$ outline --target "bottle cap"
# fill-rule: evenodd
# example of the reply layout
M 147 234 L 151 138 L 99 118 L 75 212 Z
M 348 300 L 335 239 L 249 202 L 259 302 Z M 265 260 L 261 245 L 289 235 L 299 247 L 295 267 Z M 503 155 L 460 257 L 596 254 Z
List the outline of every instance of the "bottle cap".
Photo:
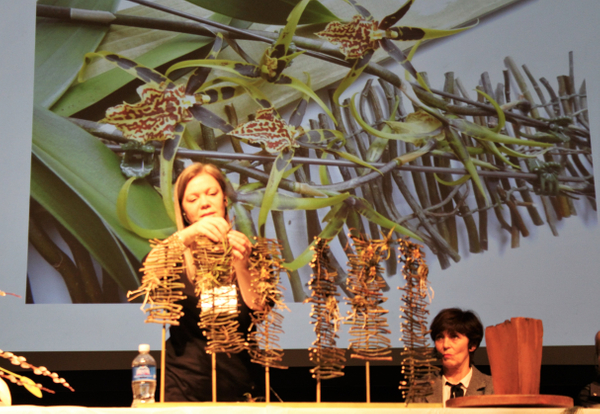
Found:
M 150 345 L 148 344 L 140 344 L 138 348 L 138 351 L 141 353 L 148 353 L 150 350 Z

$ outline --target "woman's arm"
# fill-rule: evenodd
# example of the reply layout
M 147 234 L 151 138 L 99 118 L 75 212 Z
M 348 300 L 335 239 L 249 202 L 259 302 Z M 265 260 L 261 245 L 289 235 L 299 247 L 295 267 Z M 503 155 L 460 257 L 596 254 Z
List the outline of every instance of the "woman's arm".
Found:
M 252 286 L 253 279 L 256 277 L 255 272 L 250 271 L 249 266 L 249 258 L 252 251 L 252 245 L 248 238 L 242 233 L 232 229 L 227 235 L 232 249 L 232 263 L 234 267 L 243 300 L 250 309 L 255 310 L 262 310 L 262 306 L 258 304 L 259 298 Z
M 219 242 L 224 240 L 231 228 L 230 224 L 222 217 L 207 217 L 181 230 L 176 233 L 186 247 L 187 247 L 199 236 L 205 236 L 214 242 Z
M 189 246 L 197 236 L 203 235 L 215 242 L 222 241 L 226 236 L 232 248 L 232 264 L 235 270 L 243 300 L 250 309 L 259 311 L 262 307 L 256 304 L 259 298 L 252 288 L 252 279 L 253 275 L 249 268 L 249 258 L 252 251 L 252 245 L 248 238 L 242 233 L 236 230 L 232 230 L 230 225 L 224 218 L 218 217 L 207 217 L 177 232 L 177 235 L 185 246 Z

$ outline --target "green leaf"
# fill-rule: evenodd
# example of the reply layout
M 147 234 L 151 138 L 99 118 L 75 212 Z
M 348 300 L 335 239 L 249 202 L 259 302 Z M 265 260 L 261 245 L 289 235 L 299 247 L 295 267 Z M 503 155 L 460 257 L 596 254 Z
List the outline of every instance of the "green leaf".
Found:
M 390 126 L 392 130 L 396 127 L 399 128 L 401 124 L 403 128 L 409 131 L 413 130 L 416 132 L 400 133 L 395 133 L 387 132 L 387 130 L 380 131 L 370 126 L 359 114 L 354 104 L 354 98 L 356 95 L 355 93 L 350 100 L 350 109 L 354 118 L 365 131 L 370 134 L 380 138 L 395 140 L 399 140 L 419 146 L 427 139 L 437 137 L 441 131 L 440 127 L 426 123 L 417 123 L 411 124 L 407 122 L 393 122 L 387 121 L 386 124 Z
M 314 197 L 293 197 L 282 194 L 275 194 L 272 201 L 271 210 L 279 211 L 294 210 L 314 210 L 337 205 L 350 196 L 350 193 L 343 193 L 335 196 L 318 198 Z M 261 206 L 263 203 L 263 191 L 257 191 L 249 193 L 238 193 L 236 200 L 242 204 L 254 207 Z
M 168 68 L 166 72 L 166 76 L 175 71 L 180 69 L 198 67 L 204 67 L 217 69 L 238 75 L 246 79 L 255 80 L 259 78 L 259 71 L 258 66 L 250 63 L 245 63 L 232 60 L 214 59 L 196 59 L 194 60 L 188 60 L 176 63 Z
M 109 95 L 133 80 L 131 75 L 119 68 L 115 68 L 77 84 L 73 85 L 51 109 L 62 116 L 69 116 L 93 104 Z M 153 68 L 212 43 L 213 39 L 185 34 L 181 35 L 134 59 L 138 64 Z M 79 63 L 83 64 L 83 54 Z
M 295 6 L 300 0 L 263 0 L 259 1 L 237 0 L 186 0 L 189 2 L 197 5 L 203 8 L 228 16 L 248 21 L 265 24 L 274 25 L 285 25 L 290 14 Z M 331 22 L 339 19 L 318 1 L 314 0 L 308 4 L 299 23 L 304 24 Z
M 176 133 L 176 137 L 170 140 L 165 141 L 161 150 L 160 157 L 160 189 L 164 206 L 168 216 L 171 218 L 172 222 L 176 222 L 173 192 L 173 168 L 176 157 L 175 157 L 181 141 L 181 136 L 185 129 L 184 130 Z
M 54 19 L 45 19 L 39 18 L 36 25 L 35 60 L 34 103 L 48 108 L 54 104 L 72 83 L 83 63 L 83 56 L 87 53 L 95 50 L 109 30 L 109 26 L 105 26 L 61 21 Z M 60 1 L 48 0 L 43 0 L 38 3 L 67 7 L 71 7 L 114 12 L 120 0 L 64 0 Z
M 479 89 L 476 89 L 476 92 L 480 94 L 487 99 L 496 110 L 498 118 L 498 125 L 492 129 L 493 132 L 500 133 L 504 127 L 506 120 L 504 112 L 501 108 L 499 104 L 490 96 L 486 93 Z
M 281 53 L 281 57 L 286 56 L 291 42 L 297 27 L 299 21 L 307 5 L 312 0 L 300 0 L 290 13 L 286 20 L 287 22 L 284 28 L 280 32 L 279 36 L 274 46 L 283 45 L 285 50 Z
M 410 230 L 386 218 L 376 211 L 373 208 L 366 200 L 355 197 L 356 201 L 354 209 L 370 221 L 382 227 L 389 229 L 393 229 L 395 231 L 418 240 L 422 241 L 421 237 L 420 237 Z
M 448 36 L 453 35 L 472 28 L 476 26 L 479 23 L 477 22 L 470 26 L 454 29 L 445 30 L 443 29 L 419 28 L 414 28 L 402 27 L 401 30 L 410 29 L 418 29 L 424 31 L 424 35 L 422 40 L 429 39 L 434 39 Z
M 308 96 L 314 100 L 326 113 L 333 121 L 337 125 L 335 118 L 329 108 L 309 86 L 297 79 L 293 77 L 285 75 L 282 75 L 280 79 L 275 83 L 288 86 Z
M 133 80 L 131 76 L 121 69 L 113 69 L 89 79 L 84 82 L 73 85 L 66 91 L 59 101 L 54 104 L 51 109 L 62 116 L 69 116 L 95 103 L 109 95 Z M 155 68 L 201 48 L 208 48 L 215 40 L 212 38 L 188 34 L 181 34 L 151 50 L 137 57 L 135 61 L 140 64 L 151 68 Z M 208 18 L 221 23 L 230 24 L 234 27 L 247 28 L 249 23 L 214 14 Z M 83 63 L 84 52 L 80 57 L 79 66 Z M 53 68 L 54 71 L 60 71 L 60 66 Z
M 36 157 L 32 157 L 31 180 L 31 196 L 38 202 L 77 238 L 96 260 L 125 291 L 137 288 L 139 284 L 135 270 L 118 240 L 98 215 L 74 192 L 51 171 L 40 162 Z
M 379 174 L 383 175 L 379 169 L 364 161 L 358 157 L 344 151 L 339 151 L 331 149 L 323 149 L 323 151 L 329 153 L 334 154 L 342 158 L 352 162 L 363 167 L 367 168 L 379 173 Z
M 237 230 L 245 234 L 253 244 L 257 241 L 255 239 L 256 233 L 252 217 L 249 211 L 240 203 L 236 202 L 231 204 L 235 213 L 235 226 Z
M 374 51 L 370 50 L 365 53 L 365 55 L 359 59 L 355 60 L 351 69 L 341 81 L 332 98 L 334 104 L 339 105 L 339 99 L 343 92 L 351 86 L 358 78 L 367 66 L 369 62 L 373 55 Z
M 119 158 L 96 138 L 70 122 L 43 108 L 36 106 L 34 112 L 32 151 L 41 162 L 52 171 L 68 186 L 104 221 L 110 229 L 139 261 L 150 251 L 148 241 L 125 229 L 119 222 L 117 217 L 116 204 L 119 191 L 126 181 L 119 168 Z M 132 220 L 141 227 L 160 229 L 170 227 L 175 231 L 174 225 L 165 212 L 161 198 L 148 183 L 144 183 L 133 187 L 128 200 Z
M 271 209 L 272 204 L 280 182 L 287 167 L 290 163 L 294 153 L 292 149 L 287 151 L 281 152 L 274 162 L 271 171 L 267 185 L 265 189 L 263 199 L 259 213 L 258 221 L 259 237 L 265 237 L 265 226 L 268 214 Z
M 329 216 L 330 220 L 326 226 L 317 237 L 325 239 L 330 239 L 336 236 L 342 229 L 345 223 L 348 213 L 347 205 L 343 204 L 336 208 L 335 207 L 331 210 L 337 210 L 334 215 Z M 314 254 L 313 250 L 311 249 L 315 244 L 314 240 L 293 262 L 283 264 L 283 267 L 291 271 L 296 270 L 308 264 L 312 258 Z
M 491 142 L 483 140 L 479 140 L 483 147 L 496 156 L 500 160 L 516 169 L 521 170 L 520 166 L 513 163 L 507 158 L 502 154 L 496 146 L 494 142 Z
M 385 150 L 388 144 L 389 140 L 384 138 L 376 137 L 373 141 L 368 150 L 364 159 L 368 162 L 377 162 L 381 157 Z M 388 122 L 394 122 L 400 102 L 398 98 L 396 98 L 395 106 L 390 113 L 388 118 Z M 382 132 L 390 132 L 392 127 L 387 123 L 382 127 Z
M 475 185 L 482 195 L 487 203 L 488 199 L 487 195 L 484 190 L 483 185 L 476 168 L 464 144 L 456 132 L 452 129 L 448 128 L 446 131 L 446 137 L 448 142 L 454 153 L 464 165 L 466 170 L 468 171 Z
M 135 181 L 136 177 L 131 177 L 124 184 L 119 193 L 117 200 L 117 216 L 122 226 L 145 239 L 155 239 L 153 238 L 163 239 L 172 234 L 172 228 L 154 230 L 143 228 L 137 225 L 130 219 L 127 207 L 127 200 L 132 183 Z
M 518 145 L 531 146 L 544 147 L 544 148 L 553 146 L 554 144 L 511 137 L 506 135 L 497 133 L 487 128 L 459 118 L 454 119 L 448 119 L 448 121 L 452 127 L 465 134 L 476 138 L 493 142 L 511 145 Z
M 539 154 L 540 155 L 548 151 L 549 150 L 543 150 L 536 153 L 527 154 L 519 152 L 507 147 L 503 144 L 499 144 L 499 148 L 500 152 L 505 153 L 510 156 L 520 158 L 537 158 Z
M 454 181 L 446 181 L 440 178 L 437 174 L 438 173 L 434 173 L 434 177 L 436 181 L 443 185 L 448 186 L 453 186 L 460 185 L 466 182 L 471 178 L 470 175 L 466 174 L 460 178 Z

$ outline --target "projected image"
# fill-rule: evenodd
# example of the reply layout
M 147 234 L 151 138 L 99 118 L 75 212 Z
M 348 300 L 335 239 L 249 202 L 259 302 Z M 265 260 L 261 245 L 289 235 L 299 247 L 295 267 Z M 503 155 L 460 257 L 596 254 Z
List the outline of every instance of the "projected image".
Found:
M 27 303 L 127 303 L 127 292 L 140 289 L 144 261 L 154 244 L 177 231 L 173 186 L 181 170 L 195 162 L 215 164 L 227 177 L 226 202 L 232 226 L 253 242 L 276 239 L 281 245 L 285 302 L 303 302 L 312 295 L 309 287 L 316 240 L 329 242 L 328 257 L 339 293 L 349 296 L 347 263 L 355 251 L 355 240 L 390 240 L 390 248 L 378 271 L 384 290 L 403 285 L 397 240 L 407 238 L 425 247 L 429 268 L 446 269 L 473 253 L 502 254 L 492 240 L 514 248 L 544 225 L 559 238 L 559 223 L 595 217 L 596 208 L 586 82 L 576 76 L 577 57 L 564 50 L 569 73 L 556 73 L 551 80 L 536 75 L 536 61 L 520 62 L 499 56 L 475 84 L 464 84 L 459 73 L 447 72 L 443 84 L 432 84 L 427 77 L 440 69 L 411 63 L 424 42 L 441 37 L 447 42 L 460 42 L 460 33 L 477 30 L 476 19 L 516 2 L 487 0 L 475 11 L 463 0 L 448 1 L 444 9 L 421 9 L 418 2 L 362 0 L 361 5 L 337 0 L 281 2 L 281 10 L 260 10 L 260 4 L 240 15 L 227 16 L 228 9 L 205 10 L 183 0 L 170 6 L 188 17 L 173 17 L 174 10 L 156 11 L 142 5 L 118 11 L 111 27 L 101 24 L 105 12 L 117 13 L 119 0 L 100 3 L 83 21 L 72 12 L 68 21 L 55 7 L 38 3 L 37 20 Z M 119 13 L 126 14 L 139 27 L 120 25 Z

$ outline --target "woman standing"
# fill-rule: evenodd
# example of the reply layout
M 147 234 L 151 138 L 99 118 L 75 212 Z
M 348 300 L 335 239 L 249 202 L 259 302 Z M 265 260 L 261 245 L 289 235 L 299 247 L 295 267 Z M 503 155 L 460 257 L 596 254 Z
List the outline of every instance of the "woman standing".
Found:
M 427 402 L 446 403 L 447 399 L 464 396 L 485 395 L 493 394 L 493 386 L 491 377 L 480 372 L 472 363 L 472 356 L 480 344 L 483 337 L 483 327 L 478 317 L 471 311 L 466 311 L 456 308 L 449 308 L 439 312 L 431 323 L 431 337 L 435 344 L 437 352 L 441 355 L 442 367 L 442 372 L 435 380 L 433 384 L 433 393 L 426 398 Z
M 250 312 L 258 309 L 257 297 L 251 288 L 251 273 L 249 269 L 249 259 L 253 245 L 243 233 L 233 230 L 228 218 L 225 177 L 215 165 L 195 163 L 186 168 L 177 179 L 174 191 L 177 231 L 162 243 L 162 249 L 165 245 L 183 252 L 184 271 L 182 275 L 183 291 L 187 298 L 179 302 L 183 307 L 178 326 L 170 325 L 170 337 L 166 344 L 165 401 L 208 401 L 212 399 L 211 357 L 206 351 L 207 339 L 198 325 L 200 310 L 194 284 L 196 265 L 189 247 L 198 236 L 204 236 L 214 242 L 228 241 L 232 252 L 231 262 L 235 275 L 235 285 L 231 285 L 232 296 L 237 297 L 239 331 L 245 336 L 251 323 Z M 248 353 L 244 351 L 234 354 L 217 354 L 217 401 L 242 401 L 247 393 L 257 395 L 254 390 L 253 371 L 261 372 L 250 360 Z M 153 261 L 161 252 L 155 247 L 149 254 L 145 264 Z

